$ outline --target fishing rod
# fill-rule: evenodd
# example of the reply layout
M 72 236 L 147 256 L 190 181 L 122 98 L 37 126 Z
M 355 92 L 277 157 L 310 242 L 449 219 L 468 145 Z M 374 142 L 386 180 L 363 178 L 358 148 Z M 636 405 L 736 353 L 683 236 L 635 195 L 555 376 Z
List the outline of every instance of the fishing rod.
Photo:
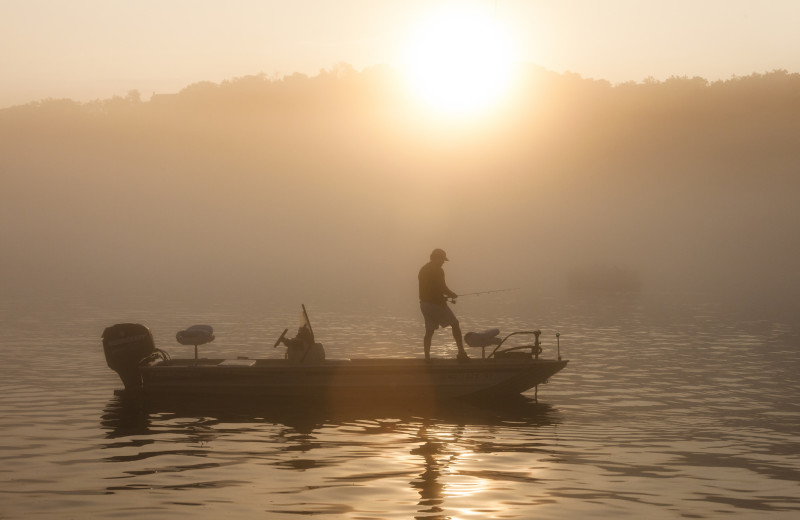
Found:
M 459 294 L 457 297 L 478 295 L 491 293 L 502 292 L 518 290 L 520 288 L 509 288 L 505 289 L 501 289 L 484 291 L 468 293 L 463 294 Z
M 456 303 L 456 298 L 467 296 L 475 296 L 492 293 L 512 291 L 518 290 L 520 288 L 509 288 L 505 289 L 500 289 L 484 291 L 474 292 L 462 294 L 457 295 L 455 298 L 451 298 L 449 299 L 451 303 Z

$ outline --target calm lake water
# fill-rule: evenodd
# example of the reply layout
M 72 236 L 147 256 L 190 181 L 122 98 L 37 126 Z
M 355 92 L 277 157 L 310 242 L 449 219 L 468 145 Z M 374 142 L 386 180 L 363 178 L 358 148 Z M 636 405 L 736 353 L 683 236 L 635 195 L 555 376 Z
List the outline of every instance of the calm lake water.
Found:
M 0 335 L 4 360 L 0 374 L 0 518 L 346 518 L 350 519 L 781 518 L 800 518 L 800 326 L 787 321 L 750 320 L 717 306 L 620 299 L 530 300 L 505 294 L 465 300 L 455 307 L 465 332 L 498 326 L 504 332 L 541 327 L 547 357 L 555 356 L 555 331 L 561 332 L 561 353 L 571 364 L 534 395 L 496 404 L 402 403 L 365 409 L 271 406 L 260 403 L 179 402 L 145 407 L 123 401 L 113 393 L 122 383 L 105 365 L 99 335 L 108 324 L 131 321 L 149 325 L 159 346 L 180 357 L 193 355 L 193 348 L 177 345 L 174 332 L 200 322 L 215 327 L 217 341 L 200 349 L 201 356 L 279 357 L 283 351 L 271 346 L 284 327 L 296 328 L 300 302 L 282 305 L 145 302 L 79 304 L 65 300 L 0 302 Z M 342 310 L 335 305 L 306 302 L 318 340 L 324 343 L 329 357 L 421 357 L 421 320 L 414 302 L 400 309 Z M 455 355 L 450 334 L 438 332 L 434 339 L 434 356 Z

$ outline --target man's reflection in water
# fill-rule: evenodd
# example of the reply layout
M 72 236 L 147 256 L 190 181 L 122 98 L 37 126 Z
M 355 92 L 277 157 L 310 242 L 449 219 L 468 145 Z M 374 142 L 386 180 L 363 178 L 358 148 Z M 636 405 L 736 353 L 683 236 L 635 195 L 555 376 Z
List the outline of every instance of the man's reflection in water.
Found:
M 418 490 L 420 495 L 420 500 L 417 504 L 426 509 L 420 509 L 420 513 L 439 513 L 444 510 L 440 507 L 443 501 L 443 491 L 444 485 L 439 482 L 440 471 L 440 467 L 434 456 L 439 452 L 440 447 L 438 443 L 427 441 L 419 447 L 411 450 L 411 454 L 416 455 L 422 455 L 425 461 L 425 470 L 418 479 L 412 481 L 412 486 Z
M 430 438 L 428 432 L 428 425 L 426 420 L 421 426 L 417 434 L 418 439 L 424 441 L 420 446 L 411 450 L 411 455 L 423 456 L 425 469 L 417 479 L 411 481 L 411 486 L 419 491 L 420 497 L 418 504 L 420 508 L 419 513 L 415 518 L 429 520 L 448 520 L 450 516 L 439 514 L 444 511 L 443 506 L 445 485 L 440 478 L 442 470 L 446 470 L 447 466 L 457 458 L 457 454 L 448 453 L 447 443 Z M 459 425 L 456 430 L 454 441 L 458 439 L 463 431 L 463 426 Z

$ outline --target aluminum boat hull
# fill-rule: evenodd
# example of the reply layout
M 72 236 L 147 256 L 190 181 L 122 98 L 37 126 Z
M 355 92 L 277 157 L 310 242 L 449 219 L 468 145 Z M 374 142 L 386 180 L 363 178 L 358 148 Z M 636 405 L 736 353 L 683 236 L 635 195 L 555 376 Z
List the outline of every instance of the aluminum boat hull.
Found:
M 434 359 L 430 364 L 421 359 L 388 359 L 326 360 L 319 363 L 294 363 L 279 359 L 238 359 L 234 360 L 214 359 L 160 359 L 150 364 L 139 367 L 142 391 L 146 395 L 232 395 L 285 398 L 382 398 L 399 399 L 441 397 L 451 398 L 496 396 L 519 394 L 545 382 L 567 365 L 567 361 L 525 358 L 510 359 L 472 359 L 467 364 L 448 359 Z

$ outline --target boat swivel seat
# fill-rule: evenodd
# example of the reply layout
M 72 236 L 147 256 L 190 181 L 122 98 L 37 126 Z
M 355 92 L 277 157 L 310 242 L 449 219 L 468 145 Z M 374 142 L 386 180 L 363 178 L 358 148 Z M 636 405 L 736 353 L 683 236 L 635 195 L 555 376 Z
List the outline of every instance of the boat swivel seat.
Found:
M 478 332 L 468 332 L 464 337 L 465 342 L 471 347 L 478 348 L 478 347 L 482 348 L 482 358 L 485 358 L 485 349 L 487 346 L 500 345 L 503 341 L 498 337 L 500 330 L 496 328 Z
M 180 331 L 175 335 L 178 342 L 183 345 L 194 345 L 195 349 L 195 359 L 198 359 L 198 346 L 212 342 L 215 338 L 212 327 L 207 325 L 194 325 L 184 330 Z

